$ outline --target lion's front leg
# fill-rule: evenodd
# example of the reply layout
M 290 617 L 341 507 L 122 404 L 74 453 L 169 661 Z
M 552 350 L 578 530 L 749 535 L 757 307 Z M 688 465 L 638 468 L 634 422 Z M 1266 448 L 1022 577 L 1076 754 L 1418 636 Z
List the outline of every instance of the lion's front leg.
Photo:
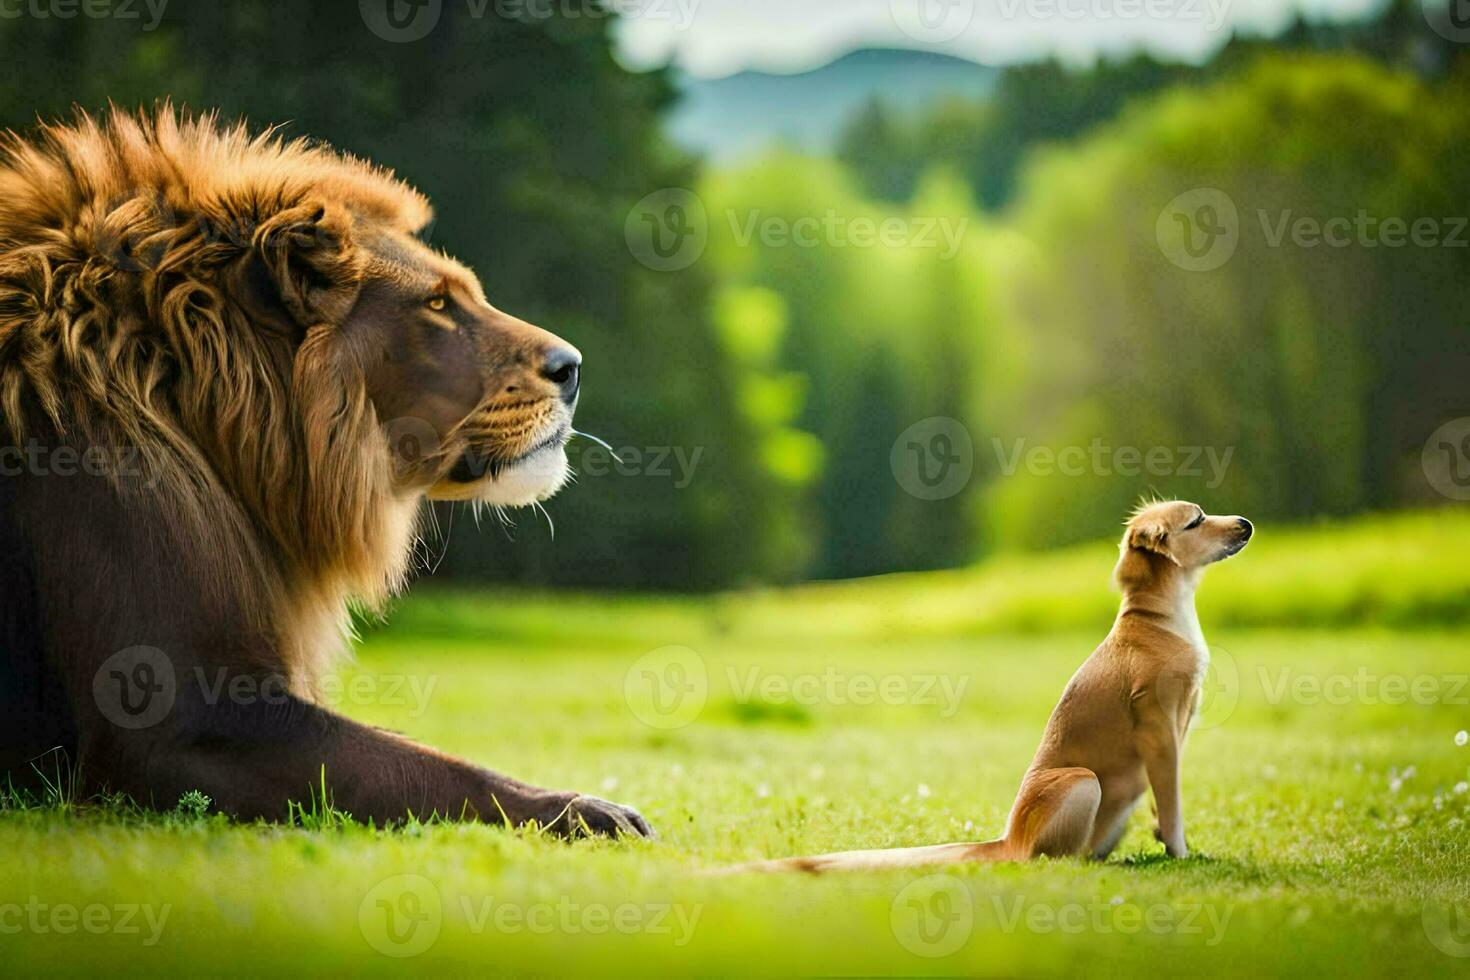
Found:
M 241 819 L 285 819 L 291 803 L 304 803 L 321 794 L 323 784 L 333 807 L 383 827 L 416 816 L 522 825 L 534 822 L 564 837 L 586 834 L 653 836 L 647 821 L 634 809 L 576 793 L 538 788 L 425 747 L 397 734 L 362 725 L 288 694 L 249 703 L 207 702 L 182 693 L 169 718 L 150 730 L 101 732 L 83 740 L 83 771 L 156 807 L 171 807 L 185 791 L 198 790 L 209 796 L 219 810 Z

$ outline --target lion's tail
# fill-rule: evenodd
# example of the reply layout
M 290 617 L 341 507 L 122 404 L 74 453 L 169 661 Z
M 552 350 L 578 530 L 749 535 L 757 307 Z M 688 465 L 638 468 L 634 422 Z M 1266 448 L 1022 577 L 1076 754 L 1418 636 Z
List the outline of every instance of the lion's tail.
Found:
M 710 873 L 716 875 L 799 872 L 818 874 L 831 871 L 888 870 L 973 862 L 1000 862 L 1014 860 L 1009 842 L 1002 838 L 983 842 L 959 843 L 917 847 L 839 852 L 823 855 L 762 861 L 719 869 Z

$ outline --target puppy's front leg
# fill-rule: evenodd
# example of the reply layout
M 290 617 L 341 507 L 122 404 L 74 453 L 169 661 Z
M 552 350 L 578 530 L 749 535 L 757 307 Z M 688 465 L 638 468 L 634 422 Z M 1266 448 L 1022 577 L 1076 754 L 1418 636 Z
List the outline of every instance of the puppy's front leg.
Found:
M 1185 837 L 1179 774 L 1180 755 L 1178 741 L 1172 728 L 1166 725 L 1152 725 L 1139 731 L 1139 746 L 1153 793 L 1159 822 L 1157 836 L 1165 844 L 1167 853 L 1172 857 L 1183 858 L 1189 856 Z

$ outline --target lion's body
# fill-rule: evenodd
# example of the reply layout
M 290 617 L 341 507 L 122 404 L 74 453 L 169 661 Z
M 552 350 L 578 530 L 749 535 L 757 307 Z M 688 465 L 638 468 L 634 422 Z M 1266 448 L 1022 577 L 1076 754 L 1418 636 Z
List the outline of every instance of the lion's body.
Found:
M 549 495 L 560 483 L 576 375 L 563 341 L 491 308 L 470 272 L 411 240 L 431 217 L 426 199 L 388 173 L 325 148 L 219 127 L 212 117 L 183 121 L 169 109 L 141 119 L 115 113 L 101 125 L 87 117 L 0 145 L 0 762 L 0 775 L 20 772 L 51 748 L 79 762 L 87 784 L 125 790 L 146 802 L 171 804 L 182 790 L 202 788 L 239 815 L 283 815 L 285 799 L 304 795 L 309 774 L 328 766 L 361 815 L 392 819 L 408 812 L 521 809 L 529 820 L 568 795 L 546 794 L 340 719 L 311 704 L 316 679 L 345 644 L 349 599 L 376 605 L 401 585 L 406 575 L 419 505 L 470 436 L 484 440 L 506 430 L 484 486 L 512 467 L 518 484 Z M 174 679 L 174 702 L 164 720 L 140 728 L 108 718 L 101 700 L 114 656 L 139 647 L 159 651 Z M 405 471 L 396 469 L 380 415 L 386 406 L 432 419 L 443 446 Z M 216 678 L 286 688 L 289 698 L 222 698 Z M 420 317 L 419 280 L 434 283 L 432 311 Z M 518 440 L 537 441 L 522 465 Z

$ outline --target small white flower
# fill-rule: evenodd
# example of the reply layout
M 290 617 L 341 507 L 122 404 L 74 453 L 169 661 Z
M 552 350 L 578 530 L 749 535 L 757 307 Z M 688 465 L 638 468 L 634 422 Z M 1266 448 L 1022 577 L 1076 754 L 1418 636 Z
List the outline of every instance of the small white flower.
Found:
M 1467 742 L 1470 742 L 1470 733 L 1465 730 L 1460 730 L 1454 737 L 1455 744 L 1462 747 L 1467 745 Z
M 917 789 L 917 793 L 920 798 L 927 798 L 931 796 L 931 789 L 926 783 L 919 783 Z
M 770 791 L 769 786 L 765 783 L 761 783 L 757 788 L 756 793 L 757 797 L 762 799 L 770 797 Z
M 1406 768 L 1402 774 L 1402 779 L 1408 779 L 1413 777 L 1417 774 L 1417 770 L 1415 766 L 1411 765 Z
M 1470 790 L 1470 784 L 1465 781 L 1459 781 L 1454 787 L 1454 792 L 1457 794 L 1463 794 Z
M 1123 896 L 1119 895 L 1114 895 L 1109 901 L 1109 905 L 1116 906 L 1123 904 L 1124 900 Z
M 967 820 L 964 825 L 964 830 L 968 833 L 974 829 L 974 824 L 973 820 Z
M 1389 788 L 1392 793 L 1398 793 L 1402 787 L 1402 779 L 1395 778 L 1390 781 Z
M 671 766 L 670 773 L 675 778 L 679 778 L 683 776 L 685 771 L 683 765 L 676 763 Z
M 605 777 L 601 784 L 602 790 L 610 792 L 616 790 L 619 784 L 619 779 L 615 776 L 610 775 Z

